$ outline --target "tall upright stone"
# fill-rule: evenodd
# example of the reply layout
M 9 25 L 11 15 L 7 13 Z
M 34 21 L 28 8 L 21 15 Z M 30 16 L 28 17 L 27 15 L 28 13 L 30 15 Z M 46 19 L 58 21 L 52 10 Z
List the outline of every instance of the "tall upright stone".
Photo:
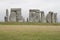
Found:
M 36 9 L 30 9 L 29 12 L 29 22 L 40 22 L 40 10 Z
M 46 17 L 47 24 L 48 23 L 52 23 L 52 18 L 53 12 L 49 12 Z
M 11 12 L 9 20 L 11 22 L 16 22 L 16 12 Z
M 57 23 L 57 13 L 55 13 L 54 16 L 55 23 Z
M 8 18 L 9 20 L 8 15 L 8 9 L 6 9 L 6 15 L 4 19 L 5 19 L 5 22 L 8 22 Z
M 6 9 L 6 15 L 8 18 L 8 9 Z
M 18 23 L 20 21 L 22 20 L 21 11 L 19 8 L 17 11 L 16 17 L 18 18 L 16 19 Z
M 44 11 L 41 11 L 41 23 L 45 23 L 45 16 Z

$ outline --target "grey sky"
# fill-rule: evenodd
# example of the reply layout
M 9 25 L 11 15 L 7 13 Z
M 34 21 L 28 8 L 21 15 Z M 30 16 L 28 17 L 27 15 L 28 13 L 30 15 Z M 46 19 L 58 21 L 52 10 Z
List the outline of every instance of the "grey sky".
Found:
M 10 8 L 22 8 L 22 13 L 23 17 L 28 17 L 29 11 L 29 9 L 40 9 L 40 10 L 45 12 L 46 15 L 49 11 L 57 12 L 58 14 L 58 21 L 60 21 L 59 16 L 60 18 L 60 0 L 0 0 L 0 21 L 3 21 L 5 14 L 5 10 L 8 9 L 10 10 Z

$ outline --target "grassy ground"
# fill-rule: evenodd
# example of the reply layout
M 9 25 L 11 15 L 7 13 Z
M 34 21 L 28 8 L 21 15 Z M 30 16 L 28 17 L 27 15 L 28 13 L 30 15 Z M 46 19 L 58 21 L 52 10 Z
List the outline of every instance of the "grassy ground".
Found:
M 44 25 L 53 26 L 60 26 L 60 23 L 43 23 L 31 22 L 0 22 L 0 25 L 42 25 L 40 26 Z
M 34 25 L 0 25 L 0 40 L 60 40 L 60 26 L 46 26 Z

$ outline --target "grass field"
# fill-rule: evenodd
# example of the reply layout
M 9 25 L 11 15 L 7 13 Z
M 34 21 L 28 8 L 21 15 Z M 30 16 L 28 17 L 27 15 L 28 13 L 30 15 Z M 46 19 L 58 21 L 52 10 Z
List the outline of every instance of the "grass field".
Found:
M 60 40 L 60 26 L 46 26 L 34 25 L 0 25 L 0 40 Z
M 0 22 L 0 25 L 39 25 L 43 26 L 41 25 L 53 26 L 60 26 L 60 23 L 44 23 L 32 22 Z

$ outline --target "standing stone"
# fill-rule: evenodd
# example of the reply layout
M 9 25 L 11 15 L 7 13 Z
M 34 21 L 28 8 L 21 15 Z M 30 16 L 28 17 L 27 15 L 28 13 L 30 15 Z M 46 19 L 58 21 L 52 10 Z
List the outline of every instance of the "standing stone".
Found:
M 16 14 L 17 19 L 16 19 L 18 23 L 21 19 L 22 20 L 21 12 L 20 8 L 18 11 L 17 9 L 17 16 Z
M 8 18 L 8 9 L 6 9 L 6 15 Z
M 27 17 L 27 22 L 29 22 L 28 18 Z
M 10 17 L 10 22 L 16 22 L 16 12 L 11 12 Z
M 40 20 L 40 10 L 36 9 L 30 9 L 29 12 L 29 22 L 39 22 Z
M 57 13 L 54 14 L 55 23 L 57 23 Z
M 6 15 L 4 19 L 5 19 L 5 22 L 8 22 L 8 9 L 6 9 Z
M 45 22 L 45 18 L 44 11 L 41 11 L 41 23 L 44 23 Z
M 53 12 L 49 12 L 47 15 L 46 19 L 47 23 L 52 23 Z
M 57 21 L 57 13 L 53 13 L 52 19 L 52 23 L 56 23 Z
M 6 23 L 7 21 L 8 23 L 7 19 L 8 20 L 7 16 L 4 17 Z

